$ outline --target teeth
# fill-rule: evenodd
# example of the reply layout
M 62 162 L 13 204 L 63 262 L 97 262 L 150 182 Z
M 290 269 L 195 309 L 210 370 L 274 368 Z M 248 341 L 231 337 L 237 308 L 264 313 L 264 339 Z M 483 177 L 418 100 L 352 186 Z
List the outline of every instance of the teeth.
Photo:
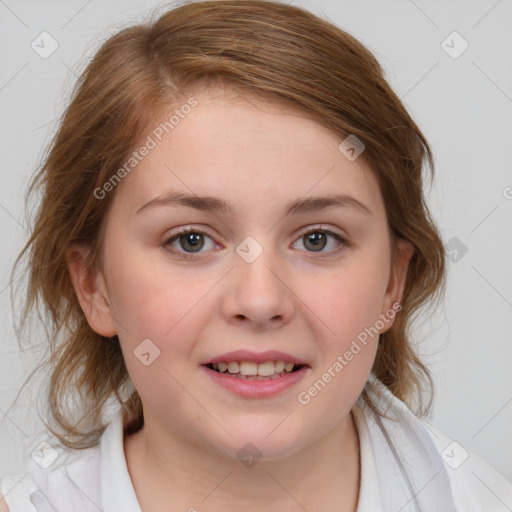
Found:
M 257 381 L 264 380 L 272 380 L 280 378 L 283 374 L 277 374 L 277 373 L 267 377 L 268 376 L 258 376 L 260 375 L 253 376 L 249 376 L 243 375 L 240 373 L 236 373 L 238 374 L 230 374 L 229 373 L 230 377 L 244 380 L 259 380 Z
M 228 373 L 239 378 L 250 380 L 265 380 L 278 378 L 284 373 L 290 373 L 293 369 L 295 365 L 293 362 L 287 362 L 280 360 L 278 361 L 267 361 L 259 364 L 252 361 L 231 361 L 214 363 L 213 367 L 221 373 Z
M 274 374 L 275 372 L 275 366 L 274 362 L 265 362 L 258 365 L 257 366 L 257 374 L 260 376 L 270 376 Z M 244 373 L 242 370 L 240 372 Z
M 235 373 L 239 373 L 239 364 L 238 362 L 230 361 L 232 362 L 228 362 L 228 372 L 232 374 Z
M 277 361 L 275 364 L 275 372 L 277 373 L 281 373 L 284 371 L 285 367 L 285 362 L 283 361 Z
M 294 366 L 294 363 L 290 362 L 286 362 L 288 363 L 285 363 L 285 368 L 284 366 L 285 371 L 290 372 L 291 372 Z
M 243 375 L 250 376 L 254 376 L 259 374 L 258 371 L 258 367 L 259 367 L 258 363 L 244 361 L 239 363 L 239 372 Z M 232 372 L 230 371 L 230 373 L 234 373 Z

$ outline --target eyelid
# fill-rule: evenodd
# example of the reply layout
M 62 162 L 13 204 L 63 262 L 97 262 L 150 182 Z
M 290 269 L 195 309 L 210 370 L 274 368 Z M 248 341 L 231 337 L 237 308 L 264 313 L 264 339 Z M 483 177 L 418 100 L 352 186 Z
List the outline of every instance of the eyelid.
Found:
M 191 224 L 177 228 L 174 230 L 169 230 L 173 232 L 166 233 L 163 237 L 164 240 L 170 240 L 179 236 L 179 235 L 191 233 L 191 232 L 205 235 L 213 239 L 213 236 L 205 229 Z
M 331 228 L 331 227 L 324 224 L 319 224 L 315 225 L 311 225 L 300 229 L 296 237 L 296 238 L 304 235 L 311 232 L 318 231 L 322 231 L 336 236 L 345 241 L 348 239 L 348 236 L 343 233 L 338 232 L 335 228 Z

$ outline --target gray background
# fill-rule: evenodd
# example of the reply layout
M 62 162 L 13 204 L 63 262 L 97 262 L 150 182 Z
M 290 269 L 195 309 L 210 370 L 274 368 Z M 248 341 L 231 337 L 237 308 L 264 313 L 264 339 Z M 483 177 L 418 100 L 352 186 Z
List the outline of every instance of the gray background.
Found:
M 433 373 L 437 391 L 431 421 L 437 428 L 483 458 L 512 481 L 512 242 L 510 238 L 512 214 L 512 179 L 510 151 L 512 136 L 512 4 L 510 0 L 454 1 L 401 0 L 383 1 L 297 0 L 293 2 L 327 18 L 359 39 L 373 51 L 386 71 L 389 80 L 433 146 L 438 171 L 428 201 L 451 253 L 446 300 L 433 319 L 416 325 L 420 351 Z M 10 411 L 11 401 L 38 355 L 29 351 L 21 356 L 13 330 L 8 280 L 12 263 L 27 235 L 24 225 L 24 195 L 27 182 L 54 130 L 78 71 L 105 37 L 132 21 L 141 19 L 161 3 L 148 0 L 30 1 L 0 0 L 0 106 L 1 110 L 0 227 L 2 237 L 0 255 L 0 474 L 22 471 L 29 441 L 42 428 L 28 394 Z M 47 60 L 40 57 L 30 45 L 45 30 L 58 42 L 58 48 Z M 441 43 L 455 30 L 468 42 L 469 48 L 456 59 L 447 54 Z M 453 54 L 461 49 L 462 41 L 452 37 L 447 40 Z

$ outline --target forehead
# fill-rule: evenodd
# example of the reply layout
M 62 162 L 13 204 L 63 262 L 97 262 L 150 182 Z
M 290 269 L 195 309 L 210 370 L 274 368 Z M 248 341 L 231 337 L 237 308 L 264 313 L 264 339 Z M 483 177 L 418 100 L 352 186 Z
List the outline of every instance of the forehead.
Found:
M 196 105 L 178 112 L 178 106 L 154 119 L 155 128 L 142 138 L 141 146 L 150 138 L 153 146 L 118 187 L 116 201 L 122 200 L 131 203 L 131 208 L 170 190 L 200 195 L 210 195 L 228 199 L 240 208 L 281 206 L 285 202 L 305 196 L 338 193 L 349 194 L 378 210 L 383 207 L 376 179 L 362 157 L 350 162 L 337 148 L 343 138 L 286 105 L 254 98 L 247 98 L 229 91 L 216 89 L 199 92 L 193 95 Z

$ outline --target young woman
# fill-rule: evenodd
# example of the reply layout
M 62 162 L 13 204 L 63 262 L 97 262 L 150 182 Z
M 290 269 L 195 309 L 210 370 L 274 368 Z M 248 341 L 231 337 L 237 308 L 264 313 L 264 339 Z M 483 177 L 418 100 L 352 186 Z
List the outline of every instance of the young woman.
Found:
M 413 351 L 408 331 L 414 311 L 441 296 L 444 282 L 444 248 L 422 193 L 423 168 L 432 161 L 429 145 L 383 77 L 379 63 L 359 42 L 338 28 L 297 7 L 260 0 L 193 2 L 170 10 L 153 23 L 124 29 L 104 43 L 81 77 L 42 168 L 31 186 L 43 194 L 30 238 L 19 260 L 27 255 L 30 278 L 26 314 L 40 304 L 49 322 L 48 428 L 54 435 L 34 447 L 26 473 L 2 478 L 3 510 L 141 512 L 211 511 L 436 512 L 499 511 L 512 502 L 512 486 L 495 471 L 419 419 L 428 410 L 430 377 Z M 474 474 L 489 488 L 474 486 Z

